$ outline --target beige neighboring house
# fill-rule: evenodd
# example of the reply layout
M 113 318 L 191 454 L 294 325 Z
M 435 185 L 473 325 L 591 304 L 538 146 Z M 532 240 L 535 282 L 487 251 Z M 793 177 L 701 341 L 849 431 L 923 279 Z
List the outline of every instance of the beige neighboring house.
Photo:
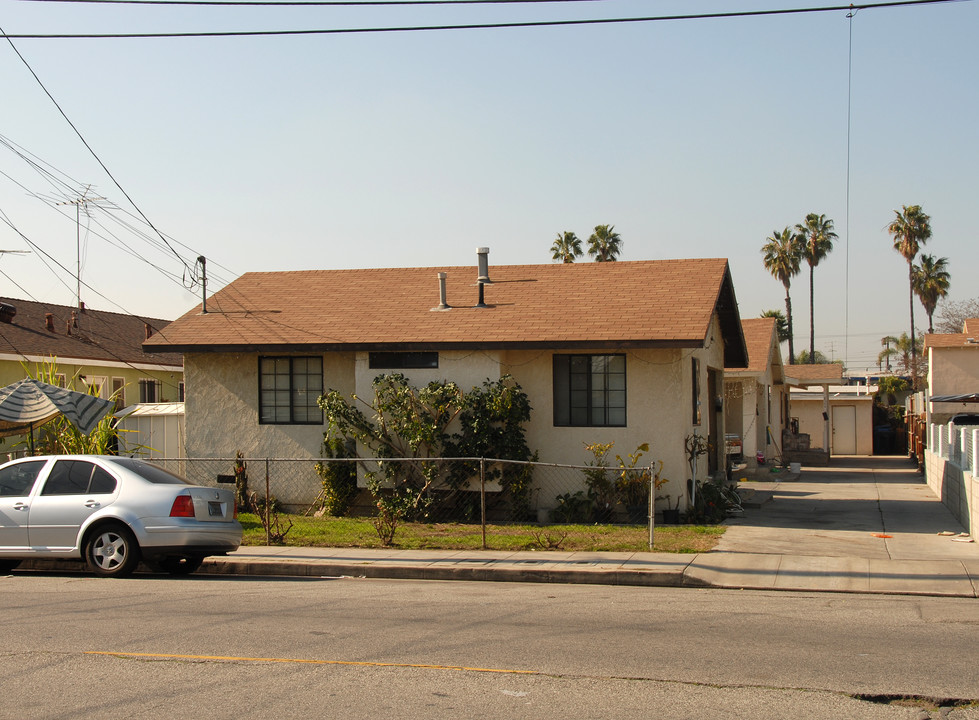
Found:
M 416 386 L 447 378 L 467 389 L 510 373 L 528 395 L 533 409 L 526 440 L 542 462 L 581 464 L 589 459 L 585 443 L 615 441 L 615 452 L 630 453 L 641 443 L 650 442 L 649 459 L 663 459 L 674 497 L 686 494 L 685 437 L 694 433 L 713 439 L 713 450 L 699 475 L 723 469 L 723 367 L 748 364 L 732 279 L 726 259 L 489 266 L 487 249 L 479 249 L 477 266 L 247 273 L 208 299 L 206 314 L 199 305 L 144 343 L 145 350 L 183 354 L 188 393 L 184 411 L 187 457 L 233 457 L 238 450 L 250 457 L 319 458 L 326 426 L 316 398 L 331 387 L 346 396 L 372 397 L 371 381 L 383 372 L 403 372 Z
M 41 368 L 56 364 L 57 384 L 82 392 L 93 392 L 104 398 L 116 397 L 116 407 L 120 410 L 134 403 L 176 401 L 183 400 L 183 372 L 181 355 L 173 353 L 148 354 L 142 350 L 142 343 L 169 323 L 166 319 L 140 318 L 123 314 L 16 299 L 2 298 L 0 302 L 0 387 L 26 378 L 25 366 L 36 375 Z M 16 439 L 7 439 L 3 445 L 6 451 Z
M 843 365 L 835 364 L 790 364 L 785 366 L 786 384 L 792 387 L 789 400 L 789 428 L 783 435 L 783 453 L 786 460 L 806 464 L 828 464 L 831 446 L 831 416 L 830 386 L 843 386 Z
M 782 430 L 787 427 L 789 395 L 776 326 L 775 318 L 742 319 L 742 327 L 748 354 L 747 367 L 725 367 L 725 431 L 740 438 L 745 461 L 750 469 L 757 466 L 757 455 L 760 451 L 766 461 L 776 459 L 781 453 Z
M 924 349 L 928 359 L 927 397 L 936 396 L 959 395 L 979 393 L 979 318 L 970 318 L 965 321 L 962 333 L 942 334 L 925 334 L 924 339 Z M 973 403 L 928 402 L 929 421 L 941 424 L 947 423 L 952 415 L 962 412 L 979 412 L 979 404 Z

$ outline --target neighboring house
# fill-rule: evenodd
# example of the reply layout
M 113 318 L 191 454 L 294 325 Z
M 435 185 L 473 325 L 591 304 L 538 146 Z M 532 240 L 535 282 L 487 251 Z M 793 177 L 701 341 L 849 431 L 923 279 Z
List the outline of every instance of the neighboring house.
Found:
M 735 294 L 727 260 L 709 259 L 505 266 L 488 267 L 486 251 L 481 249 L 478 267 L 382 269 L 247 273 L 208 299 L 206 314 L 198 306 L 144 343 L 145 350 L 183 353 L 187 387 L 185 426 L 187 457 L 233 457 L 238 450 L 250 457 L 319 458 L 326 426 L 316 399 L 328 388 L 370 399 L 372 379 L 385 372 L 403 372 L 416 386 L 448 378 L 466 389 L 509 374 L 524 388 L 534 411 L 527 428 L 527 442 L 543 462 L 581 464 L 590 458 L 584 444 L 611 441 L 623 456 L 644 442 L 651 444 L 647 458 L 664 460 L 663 474 L 672 480 L 674 497 L 684 494 L 689 471 L 684 450 L 684 439 L 695 432 L 712 440 L 713 449 L 699 474 L 723 468 L 723 367 L 748 365 Z
M 877 386 L 857 385 L 830 385 L 820 388 L 793 389 L 791 393 L 791 415 L 799 420 L 800 432 L 809 433 L 816 437 L 825 425 L 823 414 L 826 408 L 824 397 L 828 398 L 829 430 L 830 441 L 829 446 L 830 455 L 873 455 L 874 445 L 873 404 Z
M 744 458 L 749 467 L 755 467 L 757 455 L 760 451 L 765 460 L 776 458 L 780 453 L 782 430 L 787 427 L 788 407 L 788 393 L 775 318 L 742 319 L 742 327 L 748 354 L 747 367 L 725 367 L 725 424 L 727 433 L 736 435 L 741 439 Z
M 15 299 L 1 299 L 0 304 L 0 387 L 26 378 L 25 365 L 34 375 L 45 366 L 56 365 L 56 383 L 81 392 L 94 392 L 104 398 L 116 397 L 116 407 L 120 409 L 137 402 L 182 401 L 183 383 L 182 357 L 175 353 L 146 354 L 141 346 L 146 339 L 167 325 L 167 320 L 139 318 L 122 314 Z
M 785 366 L 786 384 L 793 388 L 789 400 L 789 430 L 783 434 L 783 453 L 785 460 L 807 464 L 828 464 L 830 455 L 832 419 L 829 390 L 830 386 L 841 386 L 843 382 L 843 365 L 835 364 L 792 364 Z M 814 398 L 810 393 L 813 388 L 819 388 Z
M 928 360 L 927 397 L 979 393 L 979 318 L 970 318 L 965 321 L 962 333 L 944 334 L 925 334 L 924 347 Z M 927 406 L 930 413 L 930 421 L 937 423 L 946 423 L 952 415 L 962 412 L 979 412 L 979 405 L 972 403 L 929 402 Z

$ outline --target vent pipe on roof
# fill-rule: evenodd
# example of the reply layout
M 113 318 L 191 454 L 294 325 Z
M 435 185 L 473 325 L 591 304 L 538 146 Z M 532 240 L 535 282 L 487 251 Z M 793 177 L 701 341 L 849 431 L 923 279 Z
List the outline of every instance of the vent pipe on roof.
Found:
M 53 313 L 45 313 L 45 325 L 47 330 L 53 332 L 55 331 Z
M 489 247 L 477 247 L 478 265 L 478 271 L 477 282 L 482 282 L 487 283 L 492 282 L 489 276 L 488 267 L 488 261 Z
M 154 329 L 152 327 L 149 323 L 144 323 L 145 339 L 150 339 L 154 333 Z
M 488 307 L 484 301 L 484 288 L 485 284 L 481 279 L 478 283 L 478 302 L 474 307 L 479 309 Z
M 436 311 L 448 310 L 452 308 L 447 302 L 446 282 L 447 274 L 444 272 L 438 272 L 437 274 L 439 286 L 439 305 L 431 310 Z

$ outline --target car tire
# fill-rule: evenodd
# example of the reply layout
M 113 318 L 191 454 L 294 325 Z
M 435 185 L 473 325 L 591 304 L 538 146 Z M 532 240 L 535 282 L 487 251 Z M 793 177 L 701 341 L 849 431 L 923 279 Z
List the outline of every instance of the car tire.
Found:
M 185 576 L 191 574 L 200 568 L 205 558 L 202 556 L 189 556 L 185 557 L 167 557 L 158 559 L 149 564 L 157 570 L 175 576 Z
M 139 546 L 132 532 L 124 525 L 113 523 L 100 526 L 94 530 L 88 538 L 85 547 L 84 558 L 89 568 L 94 574 L 104 577 L 124 577 L 130 575 L 136 568 L 140 559 Z
M 17 568 L 21 563 L 22 561 L 18 559 L 14 560 L 0 559 L 0 574 L 6 574 Z

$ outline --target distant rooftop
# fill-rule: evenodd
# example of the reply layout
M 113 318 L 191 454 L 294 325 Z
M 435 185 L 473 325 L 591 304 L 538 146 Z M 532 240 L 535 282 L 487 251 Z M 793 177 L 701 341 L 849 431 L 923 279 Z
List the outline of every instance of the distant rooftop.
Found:
M 121 362 L 126 364 L 182 367 L 182 356 L 174 353 L 150 354 L 143 351 L 142 344 L 147 337 L 165 327 L 169 321 L 155 318 L 141 318 L 123 314 L 90 309 L 79 310 L 73 307 L 11 298 L 0 298 L 0 355 L 19 358 L 54 357 L 66 360 L 101 362 Z

